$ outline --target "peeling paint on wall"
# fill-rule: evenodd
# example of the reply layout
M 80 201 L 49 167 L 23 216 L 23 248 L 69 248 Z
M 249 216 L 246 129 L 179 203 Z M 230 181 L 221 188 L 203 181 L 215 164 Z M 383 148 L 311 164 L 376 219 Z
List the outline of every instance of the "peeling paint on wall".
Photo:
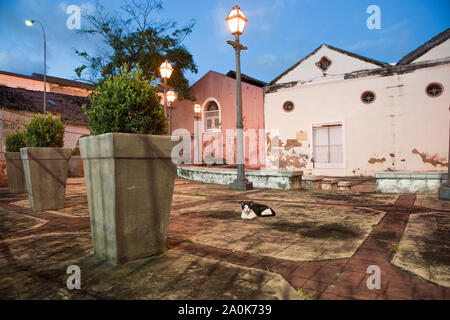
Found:
M 424 163 L 428 163 L 434 166 L 435 167 L 439 165 L 440 166 L 444 167 L 448 167 L 448 160 L 443 157 L 441 157 L 437 154 L 435 154 L 431 155 L 424 152 L 422 153 L 417 150 L 418 149 L 413 149 L 411 153 L 416 154 L 420 156 L 423 162 Z
M 383 157 L 384 158 L 370 158 L 368 161 L 368 163 L 373 164 L 378 163 L 382 163 L 386 161 L 387 160 Z

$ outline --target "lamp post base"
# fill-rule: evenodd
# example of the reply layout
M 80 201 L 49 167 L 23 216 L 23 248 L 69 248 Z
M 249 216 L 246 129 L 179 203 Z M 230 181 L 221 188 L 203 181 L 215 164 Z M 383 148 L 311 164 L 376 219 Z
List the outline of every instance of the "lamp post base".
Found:
M 253 183 L 248 181 L 249 180 L 240 180 L 236 179 L 229 185 L 231 190 L 241 190 L 245 191 L 246 190 L 252 190 L 253 188 Z
M 450 200 L 450 185 L 444 184 L 439 188 L 439 199 L 442 200 Z

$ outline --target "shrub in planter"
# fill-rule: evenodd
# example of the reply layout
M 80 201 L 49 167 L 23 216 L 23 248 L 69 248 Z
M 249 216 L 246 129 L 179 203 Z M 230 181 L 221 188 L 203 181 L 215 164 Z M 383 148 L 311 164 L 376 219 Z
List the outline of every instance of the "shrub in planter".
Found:
M 20 131 L 16 130 L 16 132 L 7 135 L 5 143 L 6 147 L 6 151 L 5 155 L 8 179 L 8 193 L 22 193 L 26 192 L 26 186 L 23 165 L 20 153 L 20 149 L 26 146 L 25 133 Z
M 80 149 L 83 161 L 95 255 L 116 263 L 120 263 L 160 253 L 165 250 L 176 167 L 171 160 L 171 151 L 176 142 L 171 141 L 171 136 L 160 136 L 166 132 L 167 122 L 155 87 L 145 78 L 139 68 L 129 71 L 125 66 L 120 69 L 120 73 L 105 80 L 90 97 L 90 108 L 84 107 L 93 136 L 80 139 Z
M 41 211 L 55 209 L 60 209 L 64 207 L 65 190 L 67 178 L 68 164 L 71 154 L 71 149 L 67 149 L 63 148 L 63 143 L 65 126 L 61 121 L 60 116 L 54 116 L 50 113 L 46 116 L 36 114 L 27 126 L 25 135 L 27 147 L 20 150 L 24 168 L 27 189 L 32 210 L 37 211 Z

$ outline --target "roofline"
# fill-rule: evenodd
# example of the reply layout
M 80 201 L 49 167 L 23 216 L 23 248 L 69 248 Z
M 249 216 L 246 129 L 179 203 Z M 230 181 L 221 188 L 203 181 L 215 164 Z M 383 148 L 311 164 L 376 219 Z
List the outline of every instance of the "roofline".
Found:
M 263 81 L 257 79 L 244 74 L 241 74 L 241 81 L 246 83 L 252 85 L 263 88 L 267 83 Z M 230 70 L 225 76 L 232 78 L 232 79 L 236 79 L 236 71 Z
M 222 76 L 226 78 L 230 78 L 234 80 L 236 80 L 235 79 L 231 77 L 221 73 L 213 70 L 210 70 L 207 72 L 199 79 L 193 84 L 189 87 L 190 90 L 195 86 L 209 74 L 212 73 Z M 244 82 L 248 84 L 253 86 L 257 87 L 259 87 L 254 84 L 246 82 L 242 79 L 240 79 Z M 241 75 L 244 76 L 254 80 L 262 82 L 262 81 L 252 78 L 243 74 Z M 258 88 L 262 88 L 264 87 L 260 87 Z
M 396 65 L 403 65 L 408 64 L 422 56 L 429 51 L 435 47 L 439 45 L 450 38 L 450 28 L 448 28 L 432 38 L 414 50 L 410 52 L 401 58 Z
M 64 86 L 74 87 L 83 89 L 92 90 L 94 89 L 94 86 L 91 84 L 74 80 L 57 77 L 47 75 L 46 78 L 46 82 L 51 83 L 58 84 Z M 11 72 L 0 70 L 0 74 L 31 80 L 38 81 L 42 81 L 41 77 L 43 77 L 43 74 L 34 73 L 30 76 Z M 67 84 L 63 84 L 56 82 L 59 80 L 68 81 L 72 82 L 72 85 Z M 56 79 L 54 80 L 52 82 L 52 79 Z
M 290 67 L 274 79 L 267 84 L 266 86 L 270 86 L 272 85 L 281 78 L 288 73 L 294 69 L 304 61 L 316 53 L 324 46 L 325 46 L 330 49 L 343 54 L 362 60 L 369 63 L 375 64 L 381 67 L 385 67 L 389 65 L 388 63 L 382 62 L 369 58 L 356 54 L 355 53 L 338 48 L 332 46 L 324 43 L 318 47 L 299 61 L 297 63 Z
M 391 76 L 395 74 L 403 74 L 411 72 L 415 70 L 434 67 L 437 67 L 450 64 L 450 57 L 436 60 L 422 62 L 418 62 L 405 65 L 390 65 L 382 68 L 359 70 L 343 74 L 342 74 L 338 80 L 346 80 L 365 77 L 376 76 L 386 77 L 387 76 Z M 265 94 L 270 93 L 276 92 L 280 89 L 292 88 L 302 84 L 312 83 L 311 80 L 297 81 L 293 81 L 284 83 L 269 85 L 263 88 Z

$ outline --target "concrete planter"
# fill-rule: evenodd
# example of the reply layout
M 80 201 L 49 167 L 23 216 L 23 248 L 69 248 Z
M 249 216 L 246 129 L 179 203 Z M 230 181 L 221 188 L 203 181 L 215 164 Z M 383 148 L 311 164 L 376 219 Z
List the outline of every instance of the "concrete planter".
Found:
M 170 137 L 119 133 L 109 133 L 101 135 L 88 137 L 80 139 L 80 149 L 83 162 L 95 255 L 103 259 L 109 260 L 117 264 L 161 253 L 165 251 L 174 183 L 176 172 L 176 166 L 171 160 L 171 151 L 177 142 L 172 142 Z
M 80 155 L 72 155 L 69 162 L 69 171 L 68 173 L 69 177 L 83 177 L 84 175 L 83 168 L 83 164 L 82 159 Z
M 64 202 L 68 168 L 68 162 L 71 156 L 71 149 L 59 148 L 46 148 L 42 147 L 36 148 L 32 147 L 30 148 L 22 148 L 20 151 L 23 163 L 27 189 L 29 197 L 31 209 L 35 211 L 55 210 L 64 208 Z
M 26 185 L 23 164 L 20 152 L 6 152 L 5 154 L 7 171 L 8 179 L 8 193 L 26 193 Z

